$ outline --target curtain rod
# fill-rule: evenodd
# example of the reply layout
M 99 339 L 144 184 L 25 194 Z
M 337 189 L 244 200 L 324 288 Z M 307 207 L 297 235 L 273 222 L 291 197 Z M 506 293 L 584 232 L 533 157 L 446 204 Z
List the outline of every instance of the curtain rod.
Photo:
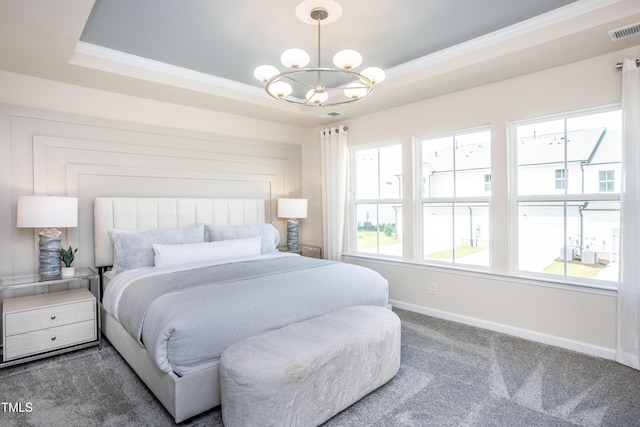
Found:
M 619 69 L 621 69 L 623 67 L 623 63 L 621 62 L 620 62 L 616 64 L 616 68 Z M 636 59 L 635 62 L 637 67 L 640 67 L 640 59 Z

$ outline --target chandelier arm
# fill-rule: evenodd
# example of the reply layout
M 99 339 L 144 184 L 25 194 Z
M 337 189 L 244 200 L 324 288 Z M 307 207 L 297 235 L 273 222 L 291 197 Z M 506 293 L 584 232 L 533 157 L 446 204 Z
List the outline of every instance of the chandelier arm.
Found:
M 286 74 L 281 76 L 282 79 L 286 79 L 301 85 L 302 86 L 312 89 L 316 88 L 314 87 L 316 86 L 297 79 L 290 75 L 289 75 Z

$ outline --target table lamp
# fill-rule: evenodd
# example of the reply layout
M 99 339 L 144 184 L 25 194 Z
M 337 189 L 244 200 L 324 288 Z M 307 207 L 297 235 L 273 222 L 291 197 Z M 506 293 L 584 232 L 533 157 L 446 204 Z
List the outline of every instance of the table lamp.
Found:
M 18 198 L 17 209 L 17 228 L 43 228 L 39 233 L 39 274 L 43 277 L 52 277 L 59 276 L 61 272 L 60 250 L 61 246 L 61 232 L 55 227 L 77 227 L 78 217 L 78 198 L 70 197 L 36 196 L 24 196 Z
M 298 245 L 298 219 L 307 218 L 307 199 L 301 199 L 283 198 L 278 200 L 277 216 L 281 218 L 285 218 L 287 222 L 287 245 L 288 249 L 297 249 Z

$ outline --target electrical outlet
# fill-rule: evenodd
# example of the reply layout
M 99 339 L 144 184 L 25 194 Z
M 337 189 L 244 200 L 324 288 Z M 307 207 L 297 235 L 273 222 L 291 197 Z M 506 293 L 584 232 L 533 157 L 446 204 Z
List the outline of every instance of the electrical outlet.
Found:
M 434 282 L 429 282 L 428 285 L 428 290 L 429 294 L 433 295 L 437 294 L 437 284 Z

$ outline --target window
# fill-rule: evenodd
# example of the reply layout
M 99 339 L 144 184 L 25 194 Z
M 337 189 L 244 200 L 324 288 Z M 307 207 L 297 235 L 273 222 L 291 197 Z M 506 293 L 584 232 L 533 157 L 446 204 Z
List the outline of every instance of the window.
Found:
M 512 144 L 515 148 L 515 193 L 513 199 L 516 226 L 517 270 L 529 273 L 611 281 L 618 281 L 618 237 L 620 222 L 620 195 L 613 179 L 621 164 L 621 114 L 618 110 L 566 116 L 550 120 L 539 120 L 514 124 Z M 551 175 L 555 181 L 548 180 Z
M 458 130 L 444 134 L 416 136 L 412 148 L 398 142 L 353 147 L 352 152 L 351 232 L 349 242 L 349 253 L 449 268 L 513 274 L 515 276 L 590 286 L 608 286 L 618 281 L 622 139 L 622 121 L 620 109 L 603 108 L 519 121 L 509 124 L 508 141 L 503 138 L 493 141 L 489 126 Z
M 485 174 L 484 177 L 484 188 L 485 192 L 491 192 L 491 174 Z
M 614 174 L 615 174 L 614 170 L 606 170 L 602 171 L 599 171 L 599 192 L 614 192 Z
M 431 263 L 447 263 L 489 266 L 489 202 L 491 191 L 491 161 L 490 132 L 486 129 L 476 129 L 435 137 L 425 137 L 418 139 L 420 180 L 422 184 L 420 201 L 422 214 L 422 260 Z
M 565 189 L 566 187 L 566 173 L 565 169 L 556 169 L 555 172 L 555 189 Z
M 354 150 L 355 168 L 355 212 L 357 235 L 355 246 L 358 253 L 402 257 L 402 147 L 399 143 L 388 145 Z

